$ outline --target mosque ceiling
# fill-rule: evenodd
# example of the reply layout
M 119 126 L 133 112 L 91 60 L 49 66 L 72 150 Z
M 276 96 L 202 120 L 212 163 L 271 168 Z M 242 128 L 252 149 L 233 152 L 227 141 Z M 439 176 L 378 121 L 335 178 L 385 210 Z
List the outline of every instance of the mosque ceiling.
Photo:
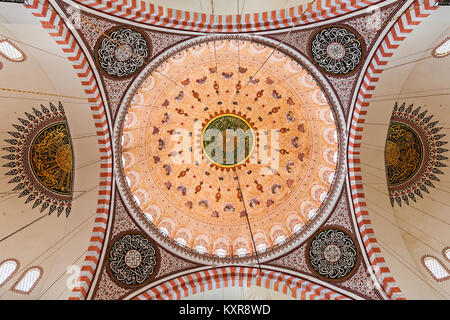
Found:
M 364 29 L 368 18 L 363 15 L 330 25 L 291 32 L 283 45 L 278 45 L 283 33 L 265 36 L 230 35 L 210 36 L 192 35 L 122 24 L 116 21 L 81 12 L 79 34 L 98 71 L 115 124 L 114 135 L 114 168 L 118 190 L 113 216 L 130 214 L 128 226 L 117 229 L 118 224 L 113 221 L 100 277 L 91 296 L 99 299 L 129 296 L 136 288 L 148 286 L 157 279 L 161 264 L 179 265 L 166 259 L 190 261 L 174 268 L 172 274 L 197 266 L 237 264 L 251 265 L 270 260 L 272 265 L 287 253 L 303 251 L 304 269 L 294 264 L 285 266 L 325 281 L 348 284 L 337 286 L 361 296 L 378 299 L 382 296 L 376 290 L 367 292 L 360 286 L 348 285 L 352 280 L 367 276 L 359 245 L 350 224 L 324 226 L 336 210 L 336 204 L 341 197 L 345 168 L 343 136 L 351 89 L 355 84 L 366 54 L 376 37 L 373 31 Z M 238 154 L 237 147 L 228 141 L 225 132 L 231 129 L 240 129 L 246 133 L 243 151 Z M 215 129 L 223 139 L 219 156 L 206 135 Z M 385 22 L 395 10 L 396 6 L 388 6 L 381 11 L 379 24 Z M 98 288 L 118 288 L 107 297 Z
M 146 25 L 80 11 L 76 35 L 101 88 L 111 125 L 114 183 L 115 191 L 100 261 L 95 270 L 97 276 L 89 289 L 88 297 L 95 299 L 131 298 L 140 292 L 183 272 L 232 265 L 283 269 L 287 272 L 357 298 L 382 299 L 387 295 L 377 286 L 370 286 L 372 276 L 365 245 L 362 241 L 351 208 L 351 196 L 346 188 L 348 120 L 352 96 L 367 57 L 381 33 L 382 27 L 372 28 L 373 24 L 386 25 L 399 8 L 399 3 L 394 3 L 381 8 L 374 23 L 373 16 L 364 13 L 328 24 L 269 34 L 209 35 L 167 29 L 163 31 Z M 60 170 L 56 172 L 47 170 L 38 161 L 30 169 L 47 190 L 63 197 L 70 193 L 71 179 L 66 169 L 73 166 L 67 125 L 58 122 L 36 134 L 35 150 L 45 142 L 45 135 L 67 133 L 61 139 L 67 144 L 48 148 L 65 147 L 65 162 L 58 163 Z M 420 171 L 436 172 L 438 152 L 430 147 L 440 143 L 440 137 L 434 136 L 425 149 L 418 131 L 405 126 L 398 128 L 392 125 L 387 163 L 393 164 L 398 156 L 400 141 L 394 135 L 395 129 L 409 132 L 410 168 L 408 179 Z M 53 175 L 64 175 L 64 186 L 48 183 L 49 172 Z M 71 19 L 73 14 L 64 3 L 59 3 L 59 9 Z M 436 154 L 432 165 L 421 159 L 430 152 Z M 237 129 L 241 132 L 231 139 L 224 133 Z M 392 181 L 403 182 L 402 177 L 395 178 L 395 164 L 392 168 Z M 35 151 L 32 158 L 41 159 L 45 153 Z M 243 142 L 243 148 L 238 150 L 235 138 Z M 209 135 L 211 131 L 217 132 L 213 141 Z

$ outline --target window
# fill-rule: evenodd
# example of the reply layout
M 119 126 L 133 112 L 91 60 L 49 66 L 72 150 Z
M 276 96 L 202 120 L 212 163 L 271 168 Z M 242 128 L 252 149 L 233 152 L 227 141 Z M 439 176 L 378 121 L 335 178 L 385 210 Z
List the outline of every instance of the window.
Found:
M 0 265 L 0 287 L 6 283 L 7 281 L 11 279 L 14 274 L 18 269 L 19 264 L 17 260 L 11 259 L 10 259 L 3 261 Z
M 276 245 L 277 244 L 281 244 L 285 242 L 286 238 L 282 235 L 278 236 L 275 240 Z
M 426 269 L 430 274 L 436 282 L 444 281 L 450 278 L 450 276 L 449 272 L 445 266 L 437 259 L 431 256 L 424 256 L 422 259 L 424 265 Z
M 133 197 L 138 207 L 140 207 L 141 203 L 141 202 L 138 196 L 137 195 L 133 195 Z
M 169 235 L 169 231 L 164 227 L 163 226 L 159 227 L 160 230 L 163 235 L 167 236 Z
M 215 253 L 216 253 L 216 255 L 220 257 L 224 257 L 226 256 L 226 252 L 225 249 L 217 249 Z
M 265 252 L 266 248 L 267 250 L 267 245 L 265 244 L 259 244 L 257 247 L 257 251 L 260 252 Z
M 145 217 L 148 221 L 153 223 L 153 218 L 151 214 L 147 212 L 145 212 L 144 215 Z
M 449 262 L 450 262 L 450 247 L 446 247 L 442 250 L 444 251 L 442 252 L 445 259 Z
M 38 282 L 41 278 L 43 273 L 42 268 L 38 267 L 32 267 L 27 270 L 24 273 L 19 279 L 14 286 L 14 287 L 12 291 L 23 294 L 30 294 L 33 289 L 35 288 Z
M 131 188 L 131 181 L 129 177 L 127 176 L 125 176 L 125 179 L 129 188 Z
M 195 248 L 197 252 L 202 254 L 206 252 L 206 248 L 203 246 L 199 245 L 195 247 Z
M 448 56 L 450 53 L 450 37 L 447 38 L 447 39 L 442 42 L 433 50 L 432 54 L 434 57 L 441 58 Z
M 25 56 L 23 52 L 14 44 L 10 41 L 6 39 L 1 39 L 0 42 L 0 55 L 9 60 L 15 62 L 21 62 L 25 60 Z
M 322 192 L 319 198 L 322 203 L 325 199 L 327 194 L 326 192 Z
M 313 218 L 311 217 L 314 217 L 317 212 L 317 210 L 318 209 L 314 208 L 310 210 L 309 210 L 308 214 L 308 218 L 311 219 Z
M 239 248 L 237 251 L 237 255 L 240 257 L 242 257 L 246 255 L 247 254 L 247 250 L 244 248 Z
M 302 230 L 303 225 L 301 224 L 296 224 L 293 228 L 293 232 L 296 233 Z
M 333 181 L 335 174 L 333 173 L 332 172 L 329 176 L 328 181 L 330 185 L 334 182 Z

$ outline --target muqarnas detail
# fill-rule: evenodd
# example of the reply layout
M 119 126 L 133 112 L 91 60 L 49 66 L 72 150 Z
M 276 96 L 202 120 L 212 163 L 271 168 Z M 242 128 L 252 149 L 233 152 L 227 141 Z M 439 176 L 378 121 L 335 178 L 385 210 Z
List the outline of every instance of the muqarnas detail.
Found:
M 385 162 L 388 190 L 391 204 L 393 207 L 396 201 L 400 207 L 403 201 L 408 205 L 410 199 L 416 202 L 416 197 L 423 198 L 422 192 L 429 193 L 429 187 L 435 187 L 433 183 L 440 181 L 437 176 L 444 173 L 438 168 L 447 167 L 442 161 L 449 159 L 442 154 L 449 150 L 441 147 L 448 142 L 440 140 L 446 135 L 441 133 L 442 127 L 437 126 L 438 121 L 431 121 L 434 115 L 428 115 L 426 110 L 421 112 L 420 107 L 414 109 L 412 104 L 406 107 L 404 102 L 400 107 L 396 102 L 391 118 L 385 146 Z
M 32 113 L 25 112 L 25 118 L 18 118 L 20 124 L 12 124 L 16 131 L 8 132 L 14 139 L 4 139 L 10 146 L 2 148 L 10 154 L 1 157 L 10 161 L 2 166 L 12 169 L 5 174 L 15 177 L 8 182 L 17 185 L 13 188 L 13 192 L 18 192 L 19 198 L 26 197 L 25 203 L 33 202 L 32 209 L 41 205 L 40 209 L 41 213 L 48 208 L 49 215 L 56 210 L 58 217 L 64 210 L 67 217 L 70 213 L 73 190 L 73 149 L 68 125 L 63 106 L 60 102 L 57 108 L 50 102 L 50 108 L 41 105 L 41 111 L 33 107 Z

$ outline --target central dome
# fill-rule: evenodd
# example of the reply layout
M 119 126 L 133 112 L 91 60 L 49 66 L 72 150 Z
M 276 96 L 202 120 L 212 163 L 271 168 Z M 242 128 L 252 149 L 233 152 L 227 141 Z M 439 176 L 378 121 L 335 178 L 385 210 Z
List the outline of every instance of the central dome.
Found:
M 293 58 L 264 44 L 248 40 L 222 39 L 213 41 L 199 42 L 184 46 L 157 66 L 147 71 L 132 94 L 121 124 L 121 171 L 126 182 L 125 195 L 133 205 L 133 214 L 150 229 L 171 239 L 174 245 L 189 250 L 194 254 L 219 257 L 240 257 L 253 254 L 255 250 L 262 252 L 283 244 L 290 238 L 301 233 L 318 214 L 334 180 L 338 151 L 336 126 L 333 114 L 321 90 L 309 73 Z M 249 229 L 248 218 L 253 234 L 253 240 Z

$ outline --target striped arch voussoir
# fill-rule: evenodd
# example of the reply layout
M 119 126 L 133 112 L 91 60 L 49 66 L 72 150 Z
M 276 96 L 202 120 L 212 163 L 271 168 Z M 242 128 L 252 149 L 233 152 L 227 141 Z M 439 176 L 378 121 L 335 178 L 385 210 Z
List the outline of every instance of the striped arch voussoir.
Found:
M 41 22 L 42 27 L 46 29 L 51 37 L 53 37 L 71 63 L 75 72 L 80 79 L 82 85 L 92 112 L 95 125 L 96 126 L 101 160 L 100 165 L 100 178 L 97 207 L 93 231 L 85 258 L 78 281 L 80 285 L 73 289 L 72 295 L 70 299 L 85 299 L 93 278 L 98 262 L 105 236 L 108 220 L 111 197 L 112 179 L 112 162 L 111 141 L 109 127 L 105 109 L 101 97 L 94 75 L 85 56 L 72 33 L 58 14 L 47 0 L 29 0 L 25 7 L 31 10 L 32 14 Z
M 351 299 L 346 296 L 312 282 L 278 272 L 266 270 L 261 271 L 257 268 L 241 267 L 224 267 L 207 270 L 205 270 L 181 276 L 167 281 L 151 288 L 133 298 L 136 300 L 154 300 L 163 299 L 178 300 L 187 296 L 226 287 L 234 286 L 245 287 L 256 286 L 268 289 L 291 296 L 295 299 L 308 300 L 346 300 Z
M 388 63 L 389 59 L 400 44 L 420 23 L 438 8 L 434 4 L 434 0 L 415 0 L 393 25 L 380 44 L 371 61 L 367 69 L 358 92 L 352 115 L 348 145 L 348 155 L 349 177 L 352 197 L 354 209 L 361 236 L 369 259 L 380 283 L 390 299 L 404 299 L 400 289 L 396 284 L 394 279 L 390 272 L 385 260 L 382 256 L 370 221 L 366 204 L 362 181 L 360 161 L 360 149 L 365 119 L 371 98 L 381 74 Z
M 235 32 L 251 32 L 271 30 L 289 27 L 295 25 L 312 23 L 333 18 L 365 8 L 382 2 L 382 0 L 316 0 L 313 5 L 307 4 L 285 9 L 264 12 L 233 15 L 216 15 L 178 10 L 155 5 L 143 0 L 74 0 L 79 4 L 114 16 L 155 26 L 189 31 L 222 33 Z M 304 11 L 307 11 L 305 15 L 300 19 Z

